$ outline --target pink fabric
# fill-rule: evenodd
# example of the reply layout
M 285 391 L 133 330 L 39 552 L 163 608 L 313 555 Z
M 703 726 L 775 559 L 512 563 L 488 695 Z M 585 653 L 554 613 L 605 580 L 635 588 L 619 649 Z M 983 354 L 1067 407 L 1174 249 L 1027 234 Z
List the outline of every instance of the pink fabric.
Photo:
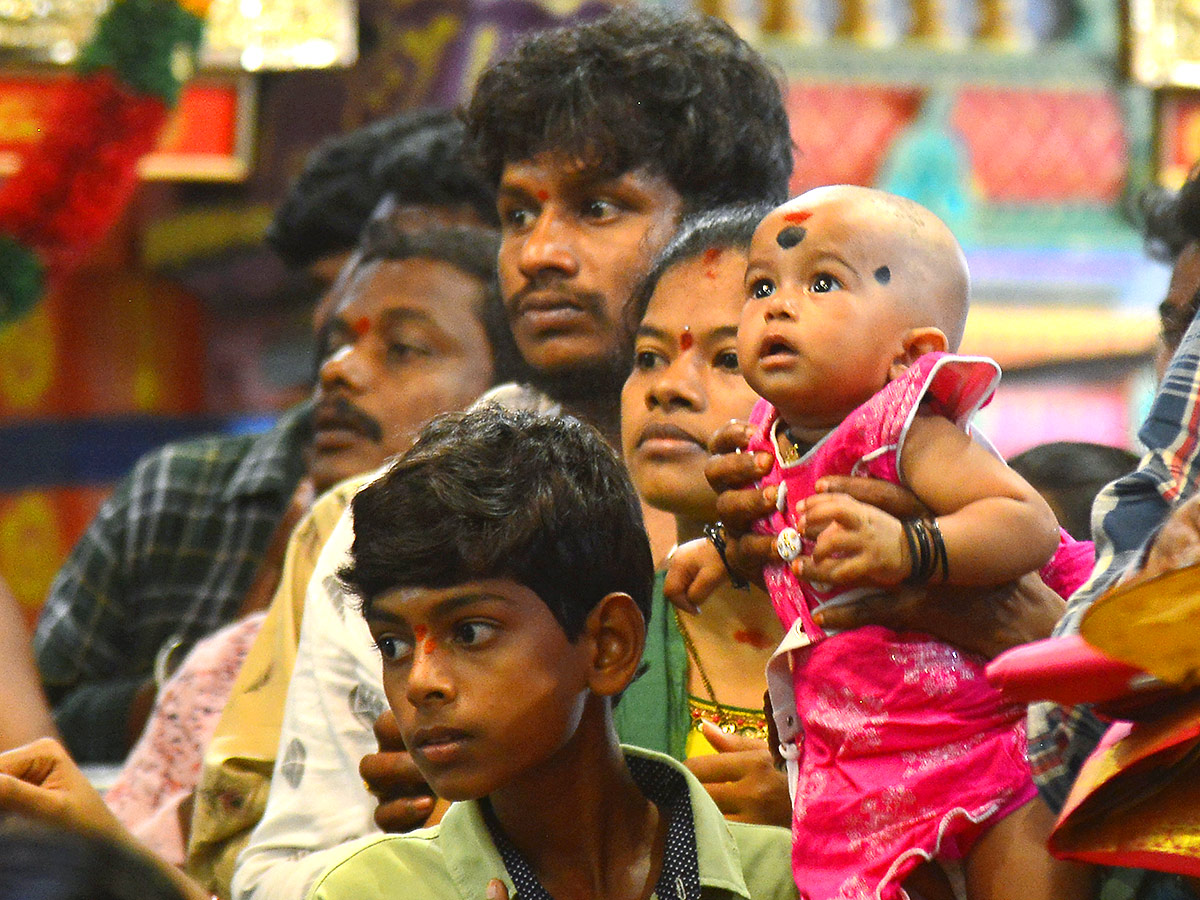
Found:
M 811 620 L 811 610 L 838 597 L 838 591 L 799 582 L 787 565 L 778 564 L 764 572 L 772 602 L 786 629 L 799 617 L 813 645 L 793 654 L 794 697 L 801 727 L 793 825 L 793 872 L 802 896 L 813 900 L 906 897 L 900 882 L 925 858 L 961 859 L 984 829 L 1036 795 L 1025 754 L 1024 706 L 1008 703 L 985 681 L 983 661 L 922 634 L 900 634 L 874 625 L 828 636 Z M 786 511 L 759 523 L 759 531 L 772 535 L 793 524 L 795 504 L 810 494 L 817 479 L 828 474 L 872 476 L 899 483 L 899 461 L 908 427 L 920 404 L 966 428 L 973 413 L 991 398 L 1000 370 L 991 360 L 929 353 L 850 416 L 795 464 L 777 463 L 762 485 L 786 483 Z M 761 400 L 750 419 L 758 428 L 749 449 L 777 452 L 773 438 L 776 410 Z M 1071 549 L 1052 573 L 1058 585 L 1082 581 L 1090 570 L 1090 553 Z
M 198 643 L 159 692 L 149 722 L 104 799 L 120 821 L 162 858 L 181 866 L 185 860 L 186 845 L 179 820 L 179 808 L 191 795 L 198 783 L 204 750 L 211 739 L 238 672 L 262 624 L 266 612 L 259 612 L 233 623 Z

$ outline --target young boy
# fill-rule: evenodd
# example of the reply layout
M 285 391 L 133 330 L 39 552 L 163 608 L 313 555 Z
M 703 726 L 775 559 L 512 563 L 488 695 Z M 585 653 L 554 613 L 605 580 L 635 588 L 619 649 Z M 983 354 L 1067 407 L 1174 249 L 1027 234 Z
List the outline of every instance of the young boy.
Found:
M 483 899 L 492 879 L 501 879 L 510 895 L 557 900 L 726 897 L 795 898 L 788 863 L 789 834 L 783 829 L 728 823 L 697 780 L 668 757 L 618 746 L 611 709 L 640 668 L 654 569 L 637 498 L 620 461 L 596 431 L 578 421 L 488 408 L 436 419 L 384 478 L 363 489 L 353 501 L 355 534 L 351 560 L 340 576 L 358 597 L 382 659 L 385 693 L 418 767 L 437 795 L 456 801 L 438 826 L 361 845 L 327 870 L 308 896 L 322 900 L 371 897 Z

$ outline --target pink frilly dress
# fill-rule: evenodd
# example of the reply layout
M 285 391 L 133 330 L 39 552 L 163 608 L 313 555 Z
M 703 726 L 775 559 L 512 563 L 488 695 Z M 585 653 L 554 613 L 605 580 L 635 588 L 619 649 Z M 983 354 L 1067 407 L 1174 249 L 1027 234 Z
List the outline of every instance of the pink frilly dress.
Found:
M 865 594 L 864 588 L 845 591 L 799 582 L 787 564 L 775 564 L 764 571 L 768 592 L 787 633 L 768 674 L 775 718 L 788 768 L 793 801 L 793 871 L 801 896 L 813 900 L 886 900 L 908 896 L 900 884 L 925 859 L 961 860 L 984 830 L 1036 795 L 1026 757 L 1025 707 L 1007 702 L 984 678 L 984 661 L 921 633 L 898 633 L 875 625 L 827 635 L 811 619 L 814 608 Z M 927 353 L 795 462 L 782 462 L 776 435 L 779 422 L 774 407 L 760 400 L 750 418 L 757 429 L 749 449 L 771 451 L 777 464 L 761 485 L 784 485 L 782 511 L 759 523 L 759 531 L 773 535 L 792 525 L 795 506 L 823 475 L 862 475 L 899 483 L 899 462 L 907 432 L 919 407 L 945 416 L 962 428 L 991 397 L 1000 375 L 996 362 L 983 358 Z M 1064 532 L 1058 553 L 1041 573 L 1049 586 L 1065 596 L 1086 579 L 1092 567 L 1092 544 L 1072 541 Z

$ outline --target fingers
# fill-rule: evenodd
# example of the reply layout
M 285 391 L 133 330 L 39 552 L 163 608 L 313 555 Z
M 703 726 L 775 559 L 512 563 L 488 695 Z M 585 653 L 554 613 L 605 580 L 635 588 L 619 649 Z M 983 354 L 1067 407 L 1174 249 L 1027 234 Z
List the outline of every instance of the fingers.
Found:
M 1152 544 L 1142 573 L 1148 577 L 1200 562 L 1200 495 L 1196 495 L 1174 509 Z
M 406 749 L 393 711 L 388 707 L 377 717 L 373 728 L 375 736 L 381 751 L 405 751 Z
M 791 805 L 788 793 L 786 775 L 776 770 L 765 741 L 742 737 L 741 741 L 751 743 L 753 748 L 688 759 L 685 764 L 702 783 L 725 817 L 739 821 L 788 826 L 791 818 Z
M 739 537 L 750 530 L 757 520 L 769 515 L 775 510 L 777 487 L 760 488 L 753 486 L 756 478 L 750 481 L 750 487 L 728 488 L 718 492 L 716 504 L 719 519 L 733 537 Z
M 488 882 L 485 893 L 486 895 L 486 900 L 509 900 L 509 896 L 506 885 L 499 879 L 492 879 Z
M 683 611 L 694 614 L 700 610 L 692 591 L 700 592 L 695 583 L 699 580 L 711 584 L 712 574 L 705 574 L 705 568 L 722 568 L 721 560 L 714 547 L 702 538 L 685 543 L 677 548 L 669 555 L 663 590 L 667 600 Z
M 710 437 L 708 449 L 712 455 L 722 455 L 740 452 L 746 449 L 755 430 L 749 423 L 734 419 L 730 421 L 720 428 Z
M 732 539 L 727 528 L 726 558 L 731 570 L 764 590 L 763 567 L 779 561 L 774 538 L 768 536 L 751 533 Z
M 374 815 L 377 824 L 382 830 L 395 833 L 408 831 L 426 824 L 435 807 L 436 798 L 417 768 L 410 754 L 405 751 L 389 751 L 365 755 L 360 762 L 359 770 L 370 792 L 380 800 Z
M 66 802 L 63 797 L 35 784 L 12 775 L 0 774 L 0 809 L 26 814 L 32 817 L 70 825 L 66 812 Z
M 759 750 L 764 742 L 757 738 L 726 732 L 711 722 L 702 720 L 701 725 L 704 736 L 719 754 L 750 750 Z
M 436 802 L 435 797 L 431 796 L 406 797 L 380 802 L 374 813 L 374 820 L 381 830 L 388 833 L 404 833 L 426 825 L 434 808 Z
M 926 517 L 931 515 L 930 510 L 921 503 L 911 491 L 899 485 L 877 479 L 847 476 L 827 476 L 818 480 L 815 487 L 818 494 L 845 494 L 861 502 L 880 509 L 897 518 L 905 518 Z

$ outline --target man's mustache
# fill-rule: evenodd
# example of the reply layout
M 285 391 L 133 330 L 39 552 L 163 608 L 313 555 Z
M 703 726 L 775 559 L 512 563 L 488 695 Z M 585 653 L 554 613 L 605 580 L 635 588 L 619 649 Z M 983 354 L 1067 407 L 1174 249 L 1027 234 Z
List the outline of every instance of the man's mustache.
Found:
M 314 421 L 318 428 L 343 427 L 359 432 L 374 443 L 381 443 L 383 438 L 383 428 L 379 421 L 356 406 L 344 397 L 335 395 L 321 400 L 317 408 Z

